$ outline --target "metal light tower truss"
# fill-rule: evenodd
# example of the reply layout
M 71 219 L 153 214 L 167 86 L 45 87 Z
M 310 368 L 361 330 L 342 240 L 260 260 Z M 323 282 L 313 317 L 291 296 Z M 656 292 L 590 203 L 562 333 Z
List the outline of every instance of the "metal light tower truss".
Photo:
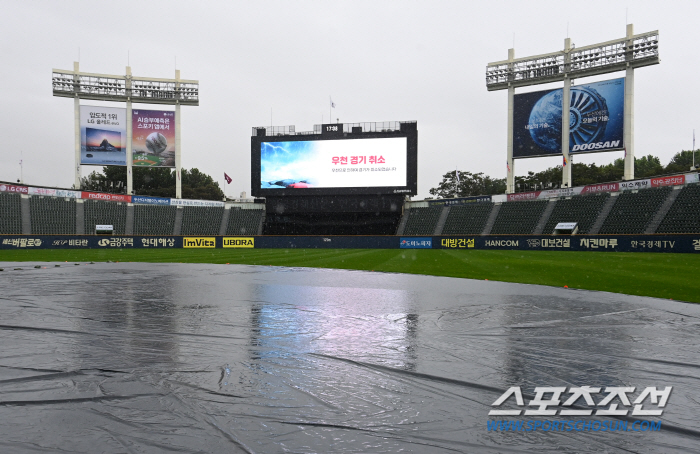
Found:
M 127 109 L 127 192 L 131 195 L 133 186 L 132 163 L 131 122 L 131 103 L 162 104 L 175 105 L 175 138 L 176 198 L 181 198 L 181 190 L 180 165 L 181 157 L 180 134 L 180 106 L 199 106 L 199 82 L 195 80 L 184 80 L 179 78 L 179 70 L 175 70 L 175 79 L 135 77 L 131 75 L 131 68 L 127 66 L 125 75 L 111 75 L 79 72 L 79 63 L 75 62 L 73 71 L 56 69 L 52 70 L 53 96 L 73 98 L 75 109 L 75 155 L 76 163 L 75 188 L 79 188 L 81 175 L 80 152 L 80 99 L 116 102 L 125 102 Z
M 52 79 L 54 96 L 94 100 L 124 102 L 156 104 L 183 105 L 199 106 L 199 81 L 189 80 L 140 78 L 99 74 L 83 73 L 54 69 Z M 131 83 L 131 87 L 127 88 L 128 79 Z
M 562 51 L 541 55 L 497 62 L 488 64 L 486 71 L 486 83 L 488 91 L 507 89 L 509 86 L 520 87 L 559 81 L 563 81 L 566 73 L 572 79 L 625 70 L 629 67 L 636 68 L 660 63 L 658 49 L 659 31 L 654 31 L 634 36 L 631 41 L 625 38 L 569 50 L 570 62 L 565 62 L 566 52 Z
M 509 93 L 508 104 L 508 166 L 507 193 L 514 192 L 513 126 L 513 97 L 515 88 L 560 81 L 565 81 L 563 103 L 568 102 L 571 79 L 604 74 L 626 70 L 625 97 L 625 179 L 634 179 L 633 113 L 634 83 L 634 69 L 660 63 L 658 46 L 660 33 L 656 31 L 633 35 L 633 24 L 627 24 L 627 37 L 578 48 L 571 47 L 569 37 L 565 41 L 564 50 L 551 53 L 515 59 L 513 49 L 509 49 L 509 59 L 488 64 L 486 70 L 486 85 L 488 91 L 508 89 Z M 568 150 L 568 119 L 562 118 L 562 152 L 567 162 L 570 162 Z M 564 186 L 570 186 L 571 176 L 571 165 L 564 167 L 563 182 Z M 568 105 L 563 105 L 562 114 L 568 113 Z

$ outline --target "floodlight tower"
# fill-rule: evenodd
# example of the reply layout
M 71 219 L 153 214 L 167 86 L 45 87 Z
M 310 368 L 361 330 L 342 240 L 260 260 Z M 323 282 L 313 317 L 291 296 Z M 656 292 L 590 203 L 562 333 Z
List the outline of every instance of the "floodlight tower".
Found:
M 508 60 L 488 64 L 486 70 L 486 84 L 488 91 L 508 89 L 507 193 L 514 192 L 513 120 L 515 88 L 560 81 L 564 82 L 562 101 L 562 127 L 561 148 L 564 159 L 569 163 L 570 115 L 569 107 L 571 102 L 570 91 L 572 79 L 626 70 L 626 78 L 624 92 L 624 138 L 622 147 L 616 149 L 625 149 L 624 180 L 634 180 L 634 69 L 660 63 L 658 48 L 659 32 L 655 31 L 634 35 L 633 24 L 627 24 L 626 37 L 618 39 L 577 48 L 572 45 L 569 38 L 565 39 L 564 50 L 551 53 L 514 59 L 514 49 L 508 50 Z M 571 187 L 571 164 L 563 167 L 562 186 Z
M 52 69 L 53 96 L 74 98 L 75 144 L 75 187 L 80 188 L 81 163 L 80 99 L 85 99 L 126 103 L 126 147 L 127 193 L 131 194 L 133 190 L 132 155 L 132 103 L 160 104 L 175 105 L 175 157 L 176 179 L 176 198 L 181 198 L 181 174 L 180 107 L 184 105 L 199 106 L 199 83 L 195 80 L 180 80 L 180 70 L 175 70 L 175 79 L 132 77 L 131 66 L 126 66 L 126 75 L 111 75 L 79 72 L 79 62 L 74 62 L 73 71 Z

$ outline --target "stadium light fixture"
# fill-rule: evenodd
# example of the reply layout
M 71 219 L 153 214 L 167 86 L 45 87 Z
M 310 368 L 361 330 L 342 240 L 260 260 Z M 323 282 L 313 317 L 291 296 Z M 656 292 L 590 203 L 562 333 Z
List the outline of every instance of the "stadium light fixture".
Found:
M 53 96 L 73 98 L 75 113 L 75 187 L 80 189 L 81 169 L 80 154 L 81 150 L 80 125 L 80 99 L 127 103 L 127 139 L 126 143 L 127 193 L 132 193 L 133 181 L 130 121 L 131 123 L 131 103 L 175 105 L 175 167 L 178 174 L 176 181 L 176 198 L 181 198 L 181 180 L 179 176 L 181 165 L 180 120 L 180 106 L 199 106 L 199 82 L 195 80 L 184 80 L 179 77 L 180 71 L 175 69 L 175 79 L 136 77 L 132 76 L 130 66 L 126 66 L 126 75 L 113 75 L 79 72 L 79 62 L 74 62 L 74 70 L 52 69 Z
M 490 63 L 486 67 L 486 83 L 488 91 L 502 90 L 511 87 L 521 87 L 552 82 L 563 81 L 565 77 L 578 78 L 652 65 L 660 63 L 658 48 L 659 31 L 655 31 L 632 36 L 632 45 L 628 45 L 629 37 L 572 49 L 568 52 L 564 50 L 548 54 Z M 565 61 L 568 53 L 570 61 Z
M 632 24 L 628 24 L 626 37 L 577 48 L 566 37 L 564 49 L 556 52 L 514 59 L 514 49 L 509 49 L 509 59 L 487 64 L 485 76 L 487 91 L 508 90 L 508 120 L 507 193 L 514 193 L 513 114 L 515 88 L 564 81 L 563 99 L 568 100 L 571 84 L 573 79 L 610 73 L 618 71 L 626 71 L 624 116 L 625 180 L 634 180 L 633 110 L 634 104 L 634 69 L 660 63 L 658 46 L 659 38 L 659 30 L 635 35 Z M 569 151 L 569 120 L 564 116 L 568 109 L 562 108 L 562 152 L 566 162 L 570 162 Z M 563 165 L 562 187 L 571 187 L 571 165 Z

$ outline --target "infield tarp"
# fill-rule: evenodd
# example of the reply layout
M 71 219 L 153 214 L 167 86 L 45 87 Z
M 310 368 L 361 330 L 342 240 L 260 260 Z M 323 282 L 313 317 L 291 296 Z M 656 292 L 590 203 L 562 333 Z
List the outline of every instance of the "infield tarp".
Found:
M 529 285 L 437 277 L 338 270 L 316 270 L 275 267 L 125 263 L 72 264 L 32 263 L 0 263 L 2 318 L 0 325 L 0 448 L 1 452 L 142 453 L 200 452 L 213 453 L 384 453 L 527 452 L 550 453 L 679 453 L 698 452 L 699 336 L 700 306 L 648 298 Z M 579 385 L 602 389 L 593 393 L 593 411 L 609 408 L 603 402 L 606 387 L 632 388 L 629 405 L 618 401 L 618 410 L 634 411 L 633 403 L 647 387 L 673 387 L 661 416 L 532 416 L 490 417 L 494 402 L 513 386 L 523 390 L 523 409 L 533 410 L 536 387 L 560 387 L 568 390 Z M 508 431 L 489 428 L 489 422 L 575 422 L 579 430 Z M 657 430 L 633 431 L 635 421 L 652 421 Z M 599 430 L 624 423 L 628 430 Z M 658 408 L 647 398 L 644 409 Z M 513 398 L 505 406 L 516 409 Z

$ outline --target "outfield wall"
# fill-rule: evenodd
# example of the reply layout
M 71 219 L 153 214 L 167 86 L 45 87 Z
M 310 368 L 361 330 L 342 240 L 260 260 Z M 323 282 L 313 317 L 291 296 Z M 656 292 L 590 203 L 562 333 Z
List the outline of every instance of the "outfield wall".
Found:
M 448 236 L 405 237 L 393 236 L 251 236 L 247 237 L 221 236 L 112 236 L 90 235 L 0 235 L 0 250 L 37 249 L 161 249 L 251 248 L 264 249 L 270 248 L 381 249 L 445 249 L 528 250 L 635 252 L 700 253 L 700 234 L 674 234 L 670 235 L 586 235 L 564 236 L 538 235 Z

